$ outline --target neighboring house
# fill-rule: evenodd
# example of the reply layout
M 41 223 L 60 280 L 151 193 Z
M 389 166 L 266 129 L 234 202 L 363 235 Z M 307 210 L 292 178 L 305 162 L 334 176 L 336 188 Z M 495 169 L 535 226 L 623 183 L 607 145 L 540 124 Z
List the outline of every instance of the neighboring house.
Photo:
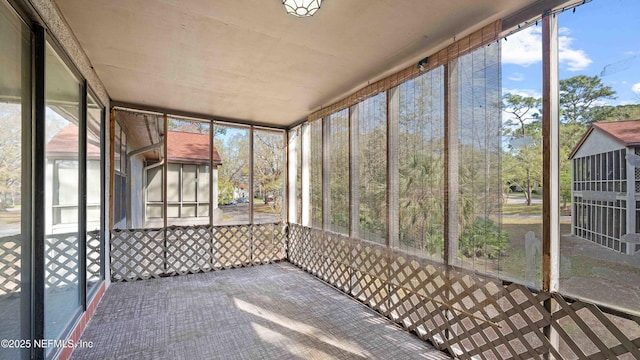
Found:
M 157 114 L 133 112 L 122 110 L 115 115 L 113 164 L 114 168 L 114 196 L 113 227 L 118 229 L 127 228 L 158 227 L 164 226 L 164 213 L 163 169 L 167 168 L 167 217 L 170 225 L 192 225 L 209 223 L 209 214 L 213 211 L 215 220 L 218 199 L 218 167 L 222 165 L 219 153 L 215 147 L 210 145 L 211 139 L 208 130 L 204 129 L 204 133 L 197 132 L 198 128 L 185 126 L 179 131 L 175 129 L 166 132 L 166 138 L 163 130 L 165 119 Z M 210 184 L 214 191 L 210 192 Z
M 78 215 L 78 176 L 79 166 L 78 162 L 79 144 L 78 137 L 79 131 L 77 125 L 71 123 L 65 126 L 49 140 L 46 146 L 46 172 L 47 186 L 52 190 L 46 192 L 46 202 L 47 216 L 46 229 L 47 233 L 62 233 L 68 231 L 77 231 Z M 98 224 L 100 217 L 100 180 L 101 176 L 100 169 L 100 148 L 90 142 L 87 142 L 87 167 L 86 171 L 87 181 L 87 224 Z
M 222 165 L 220 157 L 215 147 L 210 151 L 208 134 L 168 131 L 167 136 L 167 214 L 168 218 L 190 219 L 189 223 L 209 223 L 210 200 L 213 205 L 212 209 L 216 209 L 218 203 L 217 194 L 218 166 Z M 47 178 L 52 191 L 47 192 L 47 208 L 51 209 L 47 214 L 47 230 L 51 233 L 60 233 L 77 228 L 78 200 L 77 192 L 78 172 L 78 127 L 74 124 L 68 124 L 47 142 Z M 131 159 L 133 172 L 139 173 L 138 179 L 147 179 L 142 181 L 135 179 L 130 182 L 131 190 L 131 207 L 130 216 L 133 220 L 134 226 L 139 226 L 140 211 L 135 211 L 139 206 L 133 203 L 143 201 L 145 213 L 143 223 L 156 223 L 158 219 L 162 219 L 162 168 L 163 162 L 158 160 L 158 154 L 150 151 L 126 156 Z M 100 181 L 87 181 L 87 222 L 99 222 L 100 212 Z M 88 142 L 87 147 L 87 180 L 100 179 L 100 148 Z M 209 197 L 210 169 L 210 154 L 213 161 L 213 201 Z M 147 184 L 142 192 L 139 186 L 143 184 Z
M 640 206 L 640 160 L 640 120 L 605 122 L 593 123 L 569 156 L 572 166 L 572 197 L 573 201 L 572 234 L 625 254 L 640 254 L 640 219 L 638 218 Z
M 218 166 L 222 165 L 219 153 L 215 147 L 210 147 L 210 134 L 205 134 L 174 131 L 168 131 L 167 136 L 167 215 L 168 219 L 190 219 L 188 223 L 198 223 L 200 219 L 202 223 L 209 223 L 209 211 L 217 208 L 218 200 Z M 147 220 L 162 218 L 163 197 L 162 190 L 162 166 L 154 166 L 154 164 L 148 164 L 145 168 L 146 184 L 146 195 L 145 204 Z M 212 178 L 213 198 L 210 198 L 210 180 Z M 213 171 L 210 178 L 209 170 L 210 166 L 210 158 L 212 159 Z
M 246 183 L 242 183 L 237 186 L 234 187 L 233 194 L 233 198 L 234 200 L 242 198 L 247 198 L 249 195 L 249 188 L 247 184 Z

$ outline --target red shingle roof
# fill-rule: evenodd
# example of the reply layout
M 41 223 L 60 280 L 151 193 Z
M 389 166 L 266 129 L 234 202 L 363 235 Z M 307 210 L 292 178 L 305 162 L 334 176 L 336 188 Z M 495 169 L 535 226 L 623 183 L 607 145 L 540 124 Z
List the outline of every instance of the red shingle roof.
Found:
M 593 123 L 592 126 L 599 129 L 613 137 L 627 146 L 631 146 L 640 145 L 640 120 L 625 120 L 627 121 L 604 122 Z
M 202 134 L 185 132 L 169 131 L 167 134 L 167 156 L 169 162 L 192 162 L 205 164 L 209 162 L 209 144 L 210 138 L 209 134 Z M 213 147 L 211 155 L 214 166 L 222 164 L 220 156 L 215 147 Z
M 636 146 L 640 146 L 640 119 L 638 120 L 630 120 L 607 122 L 599 122 L 593 123 L 589 129 L 580 140 L 569 156 L 569 160 L 573 158 L 578 150 L 594 129 L 597 129 L 627 147 Z
M 76 124 L 70 123 L 63 128 L 47 143 L 46 148 L 47 155 L 50 157 L 54 157 L 58 156 L 62 158 L 70 156 L 76 158 L 79 151 L 79 130 Z M 100 148 L 90 142 L 87 142 L 87 157 L 90 159 L 100 159 Z
M 209 134 L 203 134 L 172 131 L 167 132 L 167 141 L 168 149 L 167 154 L 169 162 L 182 162 L 204 164 L 209 164 Z M 63 158 L 70 155 L 77 157 L 78 149 L 78 127 L 74 124 L 68 124 L 55 135 L 47 144 L 47 153 L 49 157 L 58 157 Z M 100 152 L 100 148 L 88 142 L 87 147 L 89 159 L 94 158 L 99 158 Z M 213 160 L 213 165 L 218 166 L 222 164 L 220 156 L 215 147 L 213 147 L 211 155 Z

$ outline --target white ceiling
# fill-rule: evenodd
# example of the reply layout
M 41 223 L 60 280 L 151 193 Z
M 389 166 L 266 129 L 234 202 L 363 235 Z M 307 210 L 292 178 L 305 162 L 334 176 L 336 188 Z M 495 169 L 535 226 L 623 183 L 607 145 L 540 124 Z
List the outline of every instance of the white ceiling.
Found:
M 326 0 L 314 17 L 298 18 L 286 14 L 280 0 L 55 0 L 84 49 L 112 99 L 116 101 L 285 127 L 305 118 L 308 114 L 387 74 L 405 67 L 432 53 L 462 36 L 530 4 L 536 0 Z

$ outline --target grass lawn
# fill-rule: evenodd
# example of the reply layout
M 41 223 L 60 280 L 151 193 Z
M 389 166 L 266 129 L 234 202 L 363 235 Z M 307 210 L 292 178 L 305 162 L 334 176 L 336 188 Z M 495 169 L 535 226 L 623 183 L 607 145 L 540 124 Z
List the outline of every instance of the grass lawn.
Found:
M 511 204 L 504 204 L 502 207 L 502 215 L 542 215 L 542 203 L 536 203 L 529 206 L 524 203 L 513 203 Z
M 523 202 L 526 197 L 524 192 L 511 192 L 507 194 L 509 195 L 507 196 L 515 197 L 519 197 L 523 199 Z M 542 198 L 542 194 L 538 193 L 532 193 L 532 199 L 540 199 Z
M 502 205 L 502 215 L 535 215 L 542 216 L 542 203 L 535 203 L 531 205 L 527 205 L 523 202 L 524 203 L 514 203 L 506 204 Z M 560 215 L 567 216 L 571 215 L 570 207 L 565 208 L 560 208 Z

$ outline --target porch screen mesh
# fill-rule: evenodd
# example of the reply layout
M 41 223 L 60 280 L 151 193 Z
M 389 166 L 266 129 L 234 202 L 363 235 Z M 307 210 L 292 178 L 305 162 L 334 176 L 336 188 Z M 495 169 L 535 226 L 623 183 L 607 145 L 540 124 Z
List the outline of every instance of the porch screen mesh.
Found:
M 322 119 L 310 122 L 308 131 L 310 135 L 310 178 L 309 182 L 310 202 L 310 209 L 311 213 L 309 218 L 313 227 L 322 228 L 323 213 L 322 212 L 323 201 L 322 188 L 322 158 L 323 154 L 322 149 Z
M 430 255 L 442 259 L 444 240 L 444 176 L 445 172 L 444 161 L 444 67 L 439 67 L 398 86 L 399 106 L 398 147 L 399 189 L 391 189 L 399 192 L 399 244 L 400 248 Z
M 452 241 L 458 241 L 457 254 L 453 259 L 453 263 L 476 270 L 488 272 L 497 272 L 499 268 L 497 260 L 493 260 L 508 245 L 508 237 L 502 232 L 500 215 L 501 209 L 501 175 L 500 171 L 501 153 L 501 82 L 500 45 L 495 43 L 488 46 L 482 47 L 451 62 L 450 88 L 451 92 L 451 160 L 454 171 L 451 191 L 458 200 L 451 220 L 457 223 L 457 234 L 451 234 Z M 455 255 L 455 244 L 451 243 L 452 251 Z
M 349 113 L 347 108 L 331 115 L 327 118 L 329 129 L 329 160 L 330 167 L 329 171 L 330 183 L 330 230 L 344 234 L 349 234 Z
M 289 221 L 293 223 L 301 224 L 302 214 L 302 146 L 301 127 L 298 127 L 288 132 L 288 142 L 289 180 L 289 217 Z
M 359 103 L 353 107 L 352 116 L 357 126 L 353 129 L 353 134 L 356 138 L 357 148 L 352 150 L 357 158 L 357 178 L 353 185 L 358 188 L 353 211 L 357 212 L 359 221 L 357 234 L 359 238 L 379 243 L 386 243 L 387 233 L 387 215 L 388 210 L 387 203 L 387 111 L 386 92 L 382 92 Z

